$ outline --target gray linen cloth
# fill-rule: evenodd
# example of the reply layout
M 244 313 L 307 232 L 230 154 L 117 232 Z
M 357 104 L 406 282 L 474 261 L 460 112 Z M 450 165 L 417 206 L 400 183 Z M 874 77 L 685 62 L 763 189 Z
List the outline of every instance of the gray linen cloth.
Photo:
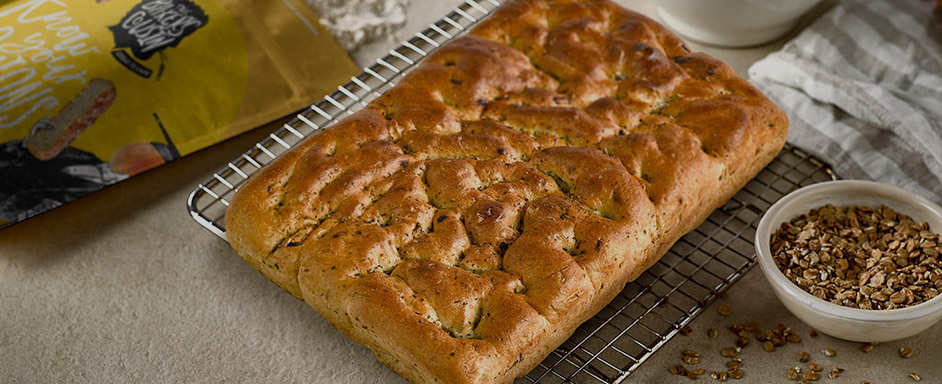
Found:
M 840 3 L 778 51 L 755 63 L 749 70 L 750 79 L 789 115 L 790 125 L 789 142 L 810 152 L 829 163 L 842 178 L 875 180 L 904 188 L 938 203 L 942 203 L 942 13 L 931 0 L 847 0 Z

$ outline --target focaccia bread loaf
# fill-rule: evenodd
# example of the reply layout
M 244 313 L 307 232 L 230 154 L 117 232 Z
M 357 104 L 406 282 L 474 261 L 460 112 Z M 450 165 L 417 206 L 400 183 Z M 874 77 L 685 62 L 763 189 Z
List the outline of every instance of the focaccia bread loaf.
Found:
M 380 361 L 413 382 L 504 383 L 526 374 L 667 250 L 684 233 L 697 227 L 713 210 L 723 204 L 779 152 L 787 135 L 787 117 L 755 88 L 718 60 L 689 50 L 679 38 L 651 20 L 606 1 L 509 0 L 469 32 L 436 50 L 388 91 L 360 111 L 319 132 L 254 174 L 231 200 L 226 220 L 228 238 L 238 254 L 272 281 L 313 307 L 341 332 L 372 349 Z

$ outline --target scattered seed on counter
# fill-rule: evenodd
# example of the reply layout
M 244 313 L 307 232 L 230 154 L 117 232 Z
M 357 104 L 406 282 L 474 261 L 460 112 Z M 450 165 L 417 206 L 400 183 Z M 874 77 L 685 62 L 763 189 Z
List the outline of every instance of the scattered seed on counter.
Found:
M 740 367 L 736 366 L 738 367 L 732 368 L 727 371 L 729 376 L 730 377 L 734 379 L 740 379 L 744 376 L 744 372 L 742 371 Z
M 770 330 L 765 330 L 761 331 L 757 331 L 754 335 L 755 338 L 760 341 L 767 341 L 771 340 L 774 336 L 773 332 Z
M 798 360 L 800 362 L 807 362 L 810 360 L 810 356 L 807 352 L 803 351 L 801 351 L 800 353 L 799 351 Z
M 820 375 L 816 372 L 812 370 L 813 371 L 805 371 L 802 376 L 804 380 L 811 381 L 817 381 L 820 377 Z
M 834 368 L 829 372 L 827 378 L 832 379 L 838 378 L 841 373 L 845 370 L 841 368 Z
M 809 363 L 809 368 L 810 370 L 815 372 L 819 372 L 823 370 L 823 368 L 814 362 L 812 361 L 810 362 Z
M 909 358 L 913 355 L 913 351 L 912 349 L 907 347 L 904 347 L 899 350 L 899 355 L 903 358 Z
M 801 373 L 801 368 L 796 366 L 788 369 L 786 376 L 789 380 L 796 381 L 797 381 Z
M 757 331 L 759 328 L 758 322 L 750 321 L 742 324 L 742 329 L 748 332 L 752 332 Z
M 683 327 L 679 330 L 679 333 L 684 336 L 689 336 L 693 331 L 693 329 L 688 325 Z
M 914 381 L 918 382 L 921 381 L 920 375 L 919 377 L 916 373 L 910 373 L 908 376 Z
M 725 371 L 719 370 L 709 371 L 710 366 L 702 367 L 695 366 L 701 363 L 701 353 L 690 349 L 681 351 L 683 363 L 667 368 L 671 374 L 684 376 L 691 380 L 698 380 L 700 376 L 708 376 L 713 380 L 724 381 L 744 378 L 743 360 L 740 354 L 743 348 L 750 343 L 751 338 L 756 339 L 762 349 L 769 353 L 788 344 L 801 342 L 801 337 L 789 327 L 779 324 L 769 329 L 761 329 L 758 323 L 750 321 L 731 325 L 727 327 L 737 338 L 736 346 L 730 346 L 720 349 L 720 354 L 727 359 Z M 812 360 L 808 351 L 799 351 L 796 356 L 799 362 L 808 364 L 808 368 L 804 369 L 800 366 L 788 368 L 785 373 L 787 379 L 793 382 L 809 383 L 832 379 L 842 378 L 846 372 L 843 368 L 831 366 L 826 369 Z M 820 352 L 827 357 L 836 357 L 836 350 L 832 348 L 820 348 Z M 878 343 L 860 343 L 861 352 L 870 352 Z M 719 338 L 718 328 L 708 328 L 705 334 L 712 339 Z M 899 348 L 900 357 L 911 357 L 913 353 L 912 348 Z M 686 325 L 679 333 L 692 334 L 692 329 Z M 812 328 L 807 335 L 816 338 L 817 332 Z M 864 380 L 863 384 L 870 383 Z
M 743 348 L 747 347 L 749 345 L 750 341 L 750 340 L 748 336 L 743 336 L 738 338 L 736 343 L 738 347 Z
M 724 316 L 730 316 L 733 312 L 733 308 L 728 304 L 724 303 L 717 308 L 718 313 Z

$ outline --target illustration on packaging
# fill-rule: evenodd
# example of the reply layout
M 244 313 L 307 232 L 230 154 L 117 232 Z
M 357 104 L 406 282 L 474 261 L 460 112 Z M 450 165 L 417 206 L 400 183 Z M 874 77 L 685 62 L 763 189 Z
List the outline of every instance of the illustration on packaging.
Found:
M 112 56 L 125 67 L 144 78 L 150 78 L 154 71 L 136 60 L 147 60 L 156 53 L 164 60 L 163 50 L 169 47 L 175 47 L 186 37 L 208 23 L 208 17 L 199 6 L 187 0 L 152 0 L 142 2 L 134 6 L 118 23 L 107 28 L 113 33 L 115 49 L 111 51 Z M 156 78 L 160 78 L 165 64 L 161 62 Z M 132 58 L 127 51 L 131 52 Z
M 0 229 L 75 200 L 96 191 L 295 112 L 332 92 L 360 71 L 302 0 L 254 1 L 232 0 L 0 0 Z
M 189 91 L 193 77 L 193 62 L 206 62 L 206 55 L 198 54 L 214 42 L 240 33 L 233 20 L 217 29 L 204 32 L 210 20 L 209 9 L 226 21 L 224 9 L 211 1 L 171 0 L 100 1 L 92 6 L 75 1 L 28 0 L 0 6 L 0 140 L 0 226 L 32 216 L 180 157 L 181 153 L 161 118 L 173 101 L 191 100 L 211 108 L 215 116 L 203 117 L 204 122 L 228 116 L 222 123 L 231 120 L 239 103 L 238 99 L 221 99 L 210 94 Z M 238 79 L 246 77 L 243 63 L 229 73 L 239 87 Z M 169 121 L 175 128 L 181 125 L 181 116 L 174 116 Z M 244 48 L 233 55 L 221 59 L 244 58 Z

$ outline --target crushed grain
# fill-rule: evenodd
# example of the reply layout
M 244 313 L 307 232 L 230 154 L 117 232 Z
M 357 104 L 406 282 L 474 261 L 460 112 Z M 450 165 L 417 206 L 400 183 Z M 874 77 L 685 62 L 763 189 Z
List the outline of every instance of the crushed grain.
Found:
M 729 376 L 730 377 L 734 379 L 740 379 L 744 376 L 744 372 L 738 366 L 736 367 L 731 369 L 727 371 Z
M 812 361 L 810 362 L 809 363 L 809 369 L 815 372 L 819 372 L 823 370 L 823 368 L 814 362 Z
M 830 379 L 833 379 L 838 378 L 840 373 L 844 372 L 844 369 L 840 368 L 834 368 L 829 372 L 827 377 Z
M 726 381 L 728 377 L 728 372 L 724 371 L 720 372 L 714 371 L 710 375 L 713 379 L 721 381 Z
M 765 341 L 762 346 L 763 346 L 763 349 L 767 352 L 772 352 L 776 349 L 775 348 L 774 344 L 770 341 Z
M 811 381 L 817 381 L 820 377 L 820 375 L 816 372 L 812 370 L 813 371 L 805 371 L 802 376 L 804 380 Z
M 726 347 L 721 350 L 721 355 L 724 357 L 733 357 L 737 355 L 741 350 L 741 348 L 737 347 Z
M 903 358 L 909 358 L 913 355 L 913 351 L 912 349 L 907 347 L 904 347 L 899 350 L 899 355 Z
M 737 339 L 736 343 L 738 347 L 743 348 L 748 346 L 750 342 L 750 340 L 748 336 L 741 336 Z
M 793 367 L 788 369 L 786 376 L 788 379 L 794 381 L 798 380 L 801 371 L 800 367 Z
M 804 290 L 821 299 L 847 307 L 874 310 L 902 308 L 919 304 L 935 297 L 942 291 L 942 266 L 939 256 L 942 251 L 942 238 L 929 230 L 928 222 L 915 223 L 911 218 L 884 206 L 876 208 L 861 206 L 842 208 L 831 205 L 825 205 L 784 223 L 771 239 L 773 260 L 788 279 Z

